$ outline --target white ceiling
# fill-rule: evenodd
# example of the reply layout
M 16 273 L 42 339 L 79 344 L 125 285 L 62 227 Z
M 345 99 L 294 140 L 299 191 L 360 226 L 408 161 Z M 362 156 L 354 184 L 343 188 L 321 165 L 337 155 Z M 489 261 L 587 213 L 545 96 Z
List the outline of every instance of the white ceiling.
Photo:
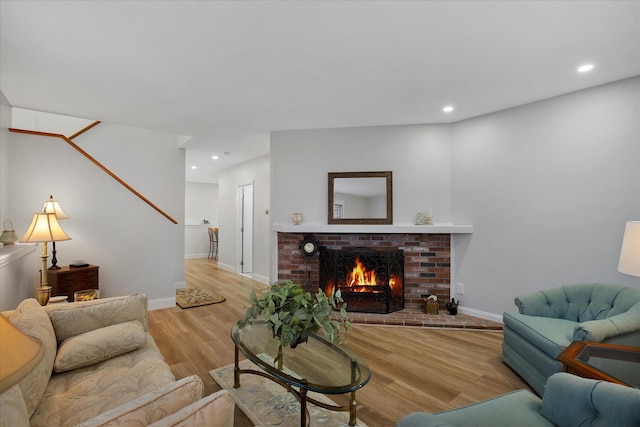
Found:
M 187 180 L 216 183 L 218 170 L 269 153 L 269 132 L 274 130 L 426 123 L 448 123 L 640 74 L 640 1 L 106 1 L 0 1 L 0 88 L 13 106 L 159 130 L 193 137 L 187 144 Z M 595 64 L 593 72 L 578 75 L 575 68 L 588 62 Z M 456 107 L 451 114 L 441 112 L 448 103 Z M 210 160 L 215 153 L 222 159 Z

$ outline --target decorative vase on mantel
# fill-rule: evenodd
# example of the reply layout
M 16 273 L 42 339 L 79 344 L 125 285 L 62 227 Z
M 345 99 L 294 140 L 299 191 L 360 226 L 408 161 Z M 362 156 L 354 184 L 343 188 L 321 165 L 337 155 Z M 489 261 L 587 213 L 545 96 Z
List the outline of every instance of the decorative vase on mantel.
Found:
M 4 245 L 13 245 L 19 240 L 13 228 L 13 223 L 9 220 L 5 220 L 3 223 L 3 230 L 0 236 L 0 242 Z M 9 229 L 6 225 L 8 223 L 11 225 Z

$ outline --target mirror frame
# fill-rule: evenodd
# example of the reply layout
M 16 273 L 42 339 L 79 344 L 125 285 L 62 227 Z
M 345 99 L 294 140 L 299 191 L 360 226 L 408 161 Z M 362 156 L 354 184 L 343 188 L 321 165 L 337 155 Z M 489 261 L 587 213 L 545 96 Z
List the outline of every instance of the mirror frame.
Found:
M 328 173 L 328 224 L 393 224 L 393 205 L 392 182 L 392 171 L 381 171 L 379 172 L 332 172 Z M 334 180 L 337 178 L 386 178 L 386 218 L 333 218 L 334 198 Z

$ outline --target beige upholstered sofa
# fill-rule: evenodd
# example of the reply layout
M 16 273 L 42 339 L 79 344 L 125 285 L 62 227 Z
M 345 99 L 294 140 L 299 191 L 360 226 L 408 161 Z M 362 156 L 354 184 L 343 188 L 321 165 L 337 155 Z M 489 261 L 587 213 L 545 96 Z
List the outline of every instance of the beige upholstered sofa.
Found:
M 0 395 L 0 426 L 20 427 L 25 426 L 43 427 L 68 426 L 197 426 L 233 427 L 234 403 L 229 393 L 223 390 L 202 399 L 203 381 L 196 375 L 176 381 L 147 328 L 147 298 L 142 293 L 128 296 L 102 299 L 87 302 L 61 303 L 41 307 L 35 299 L 24 300 L 15 310 L 2 313 L 23 332 L 40 340 L 44 350 L 44 356 L 32 372 L 11 388 Z

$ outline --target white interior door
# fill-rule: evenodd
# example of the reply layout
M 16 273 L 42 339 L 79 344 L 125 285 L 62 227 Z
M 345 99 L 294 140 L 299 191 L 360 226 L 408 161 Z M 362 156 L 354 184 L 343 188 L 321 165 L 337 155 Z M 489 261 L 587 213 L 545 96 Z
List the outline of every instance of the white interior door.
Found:
M 251 275 L 252 271 L 253 237 L 253 184 L 238 187 L 239 213 L 239 236 L 238 240 L 239 254 L 238 259 L 239 264 L 236 270 L 243 274 Z

